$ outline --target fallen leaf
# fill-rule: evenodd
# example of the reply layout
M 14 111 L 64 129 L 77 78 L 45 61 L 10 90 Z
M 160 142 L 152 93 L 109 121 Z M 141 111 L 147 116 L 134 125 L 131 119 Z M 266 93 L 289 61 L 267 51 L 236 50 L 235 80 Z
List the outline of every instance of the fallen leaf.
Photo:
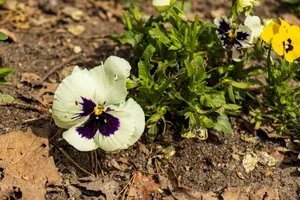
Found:
M 79 181 L 78 186 L 83 187 L 87 190 L 97 191 L 101 191 L 106 197 L 106 199 L 114 199 L 116 198 L 115 191 L 117 191 L 119 187 L 119 183 L 114 180 L 110 177 L 106 176 L 97 178 L 95 177 L 90 176 L 88 177 L 84 177 L 79 179 Z
M 0 135 L 0 169 L 3 169 L 3 175 L 0 186 L 0 199 L 5 199 L 2 197 L 7 197 L 12 195 L 21 194 L 22 199 L 38 200 L 43 199 L 46 193 L 46 187 L 50 185 L 61 185 L 60 179 L 52 157 L 49 157 L 48 149 L 49 149 L 48 139 L 49 129 L 33 129 L 29 128 L 26 132 L 17 131 L 2 135 Z M 19 192 L 13 191 L 18 190 Z
M 257 165 L 258 161 L 257 155 L 254 153 L 247 153 L 244 157 L 242 163 L 245 169 L 246 173 L 248 173 L 254 170 Z
M 218 195 L 211 191 L 207 192 L 202 192 L 196 191 L 191 188 L 185 187 L 179 187 L 175 190 L 171 192 L 173 197 L 177 200 L 217 200 L 219 199 Z
M 22 83 L 24 82 L 29 84 L 33 84 L 39 81 L 40 79 L 41 81 L 41 77 L 38 75 L 34 73 L 23 73 L 21 74 L 21 78 L 20 82 Z
M 271 156 L 266 152 L 262 151 L 258 152 L 257 151 L 258 161 L 259 162 L 264 165 L 273 166 L 277 164 L 278 162 L 278 160 Z
M 81 34 L 85 31 L 85 26 L 77 24 L 78 25 L 72 24 L 68 25 L 67 28 L 68 32 L 69 32 L 74 35 L 77 36 Z
M 249 200 L 248 193 L 249 193 L 251 188 L 250 187 L 246 188 L 233 187 L 229 187 L 220 195 L 222 196 L 224 200 Z
M 151 176 L 145 176 L 140 173 L 142 172 L 137 172 L 139 171 L 135 172 L 133 182 L 128 194 L 128 196 L 137 198 L 141 198 L 144 200 L 151 199 L 150 196 L 151 195 L 158 192 L 159 186 L 156 182 L 155 184 L 155 182 Z
M 278 189 L 271 187 L 267 186 L 263 186 L 263 187 L 254 192 L 254 194 L 252 198 L 252 200 L 279 200 L 279 198 Z

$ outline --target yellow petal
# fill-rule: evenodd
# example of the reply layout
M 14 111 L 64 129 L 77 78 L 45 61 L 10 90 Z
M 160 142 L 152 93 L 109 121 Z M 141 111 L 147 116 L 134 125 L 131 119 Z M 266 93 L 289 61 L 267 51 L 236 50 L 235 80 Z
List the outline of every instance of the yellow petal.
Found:
M 277 22 L 273 21 L 269 23 L 263 27 L 263 31 L 262 32 L 261 37 L 266 43 L 270 44 L 272 39 L 274 36 L 279 30 L 280 25 Z
M 285 42 L 285 38 L 284 35 L 277 33 L 273 38 L 272 42 L 272 46 L 275 52 L 280 56 L 282 56 L 284 53 L 284 48 L 283 43 Z
M 279 17 L 281 24 L 281 26 L 285 27 L 287 30 L 290 26 L 290 24 L 289 24 L 285 21 L 280 18 Z

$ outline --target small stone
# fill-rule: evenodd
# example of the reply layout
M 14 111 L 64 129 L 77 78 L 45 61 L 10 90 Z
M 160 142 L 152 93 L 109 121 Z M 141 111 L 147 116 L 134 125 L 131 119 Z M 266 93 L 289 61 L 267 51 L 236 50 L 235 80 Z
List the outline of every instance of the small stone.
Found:
M 73 50 L 75 54 L 76 53 L 77 54 L 81 52 L 82 50 L 80 46 L 74 46 Z

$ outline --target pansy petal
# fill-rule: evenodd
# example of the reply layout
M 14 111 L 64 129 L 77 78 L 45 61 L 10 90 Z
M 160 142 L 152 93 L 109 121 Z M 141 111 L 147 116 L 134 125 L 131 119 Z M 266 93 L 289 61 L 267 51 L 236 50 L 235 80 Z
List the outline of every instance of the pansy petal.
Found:
M 232 59 L 236 62 L 241 62 L 243 59 L 240 58 L 242 54 L 242 51 L 239 51 L 234 48 L 233 47 L 232 54 Z
M 276 22 L 273 20 L 269 20 L 265 23 L 267 24 L 263 27 L 263 30 L 261 34 L 261 38 L 267 43 L 269 44 L 276 33 L 278 33 L 280 25 Z
M 135 127 L 134 132 L 132 136 L 128 141 L 128 142 L 120 148 L 125 149 L 134 144 L 141 136 L 144 130 L 145 126 L 145 117 L 144 112 L 140 105 L 135 101 L 131 98 L 124 102 L 126 103 L 121 104 L 118 110 L 123 110 L 121 111 L 126 112 L 129 114 L 135 119 L 134 126 Z
M 275 52 L 280 56 L 282 56 L 284 54 L 284 50 L 285 50 L 283 45 L 285 41 L 286 36 L 286 32 L 285 28 L 282 28 L 282 26 L 277 34 L 276 33 L 272 40 L 272 46 Z
M 232 29 L 230 25 L 231 24 L 230 19 L 229 21 L 226 17 L 223 17 L 219 18 L 215 18 L 214 21 L 214 25 L 215 23 L 218 27 L 218 31 L 220 35 L 222 35 L 226 33 Z
M 281 26 L 287 29 L 290 27 L 290 24 L 289 24 L 284 20 L 280 18 L 279 17 L 281 25 Z
M 249 27 L 241 25 L 237 30 L 236 35 L 237 33 L 236 39 L 240 42 L 241 42 L 246 45 L 250 47 L 249 42 L 251 38 L 251 31 Z M 245 47 L 244 44 L 243 47 Z
M 91 75 L 97 83 L 97 91 L 98 103 L 104 104 L 104 100 L 107 105 L 113 104 L 117 104 L 123 101 L 126 97 L 128 93 L 126 86 L 127 79 L 129 75 L 131 67 L 129 63 L 125 59 L 119 58 L 115 56 L 110 56 L 105 62 L 103 66 L 96 67 L 89 71 Z
M 257 16 L 249 16 L 251 15 L 247 16 L 244 22 L 245 25 L 250 28 L 252 33 L 251 32 L 251 36 L 250 43 L 255 42 L 260 35 L 262 31 L 263 26 L 261 25 L 261 21 L 259 17 Z
M 94 141 L 94 139 L 88 139 L 79 135 L 76 129 L 78 127 L 74 126 L 73 127 L 63 133 L 63 138 L 70 144 L 75 148 L 80 151 L 90 151 L 98 148 L 98 147 Z
M 135 127 L 135 121 L 133 117 L 129 114 L 125 112 L 117 111 L 109 111 L 107 113 L 118 119 L 120 124 L 119 125 L 118 129 L 114 133 L 107 136 L 98 132 L 95 136 L 94 139 L 96 144 L 102 149 L 106 151 L 114 151 L 119 150 L 126 144 L 127 144 L 130 139 L 134 133 Z
M 81 104 L 83 100 L 82 101 L 82 97 L 89 99 L 95 99 L 95 88 L 96 84 L 92 78 L 87 70 L 81 70 L 76 66 L 74 70 L 70 76 L 66 77 L 58 87 L 55 93 L 54 97 L 53 106 L 53 110 L 52 115 L 55 122 L 59 127 L 65 128 L 69 128 L 79 123 L 83 119 L 77 119 L 76 117 L 78 114 L 83 112 L 83 108 Z

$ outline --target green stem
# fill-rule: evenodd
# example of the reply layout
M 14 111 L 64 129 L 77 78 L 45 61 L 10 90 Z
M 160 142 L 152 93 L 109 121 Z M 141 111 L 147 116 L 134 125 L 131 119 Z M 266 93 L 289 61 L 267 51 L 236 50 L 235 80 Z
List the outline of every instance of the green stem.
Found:
M 197 38 L 197 28 L 199 21 L 199 17 L 200 16 L 196 15 L 194 21 L 192 29 L 191 37 L 192 39 L 190 44 L 191 46 L 190 59 L 188 60 L 192 61 L 194 52 L 195 51 L 195 47 Z
M 181 5 L 181 9 L 184 13 L 184 8 L 185 0 L 182 0 Z
M 271 52 L 272 48 L 271 47 L 271 43 L 269 46 L 267 58 L 267 67 L 268 73 L 267 80 L 270 85 L 273 85 L 273 76 L 271 68 Z

